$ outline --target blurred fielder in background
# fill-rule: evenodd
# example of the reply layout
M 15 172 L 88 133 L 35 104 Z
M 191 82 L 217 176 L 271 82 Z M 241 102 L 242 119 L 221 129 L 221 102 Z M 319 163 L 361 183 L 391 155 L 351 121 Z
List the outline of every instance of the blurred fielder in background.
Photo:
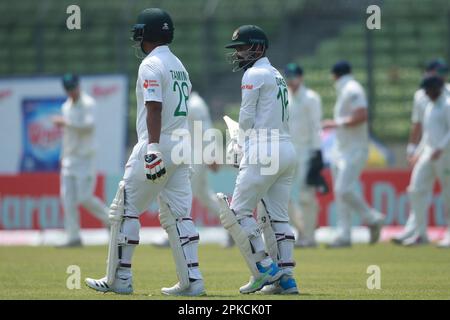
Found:
M 327 187 L 325 181 L 317 177 L 323 167 L 320 131 L 321 131 L 322 109 L 321 98 L 316 92 L 306 87 L 303 79 L 303 69 L 298 65 L 294 63 L 290 63 L 285 68 L 285 75 L 289 91 L 289 128 L 291 133 L 292 141 L 296 149 L 298 162 L 297 166 L 296 175 L 293 184 L 291 200 L 289 206 L 289 214 L 291 222 L 298 232 L 298 237 L 296 242 L 296 246 L 303 247 L 315 247 L 316 243 L 314 235 L 317 224 L 317 219 L 319 207 L 316 197 L 316 191 L 315 186 L 321 187 L 321 192 L 327 192 Z
M 219 206 L 217 198 L 209 186 L 207 178 L 208 170 L 209 169 L 216 173 L 219 168 L 217 164 L 213 163 L 209 165 L 205 165 L 204 163 L 198 164 L 193 162 L 192 167 L 191 184 L 193 193 L 197 198 L 209 211 L 211 213 L 218 217 L 219 215 Z M 188 105 L 188 120 L 189 130 L 191 134 L 193 150 L 193 155 L 195 152 L 194 147 L 195 149 L 194 137 L 198 136 L 203 137 L 204 132 L 212 127 L 211 119 L 208 107 L 206 103 L 203 99 L 197 92 L 193 91 L 189 96 Z M 201 152 L 203 153 L 203 144 L 202 144 Z
M 192 191 L 193 195 L 199 200 L 201 204 L 207 208 L 209 213 L 219 217 L 219 211 L 218 202 L 214 192 L 211 189 L 208 182 L 208 169 L 216 173 L 219 169 L 219 165 L 215 163 L 207 165 L 203 163 L 199 164 L 192 161 L 191 168 L 191 178 L 190 176 Z M 201 138 L 206 130 L 213 128 L 208 106 L 202 97 L 196 92 L 194 91 L 189 95 L 188 106 L 189 111 L 187 116 L 189 129 L 191 136 L 192 155 L 194 155 L 196 151 L 196 145 L 194 142 L 194 137 Z M 167 238 L 162 242 L 153 244 L 159 247 L 169 247 L 169 242 Z M 226 244 L 227 247 L 231 247 L 234 243 L 228 233 L 228 238 Z M 202 143 L 200 152 L 203 154 L 203 145 Z M 204 160 L 202 156 L 202 161 Z
M 351 247 L 351 214 L 356 211 L 368 224 L 370 232 L 370 244 L 376 243 L 379 239 L 380 233 L 384 220 L 382 214 L 374 209 L 370 208 L 362 196 L 357 190 L 360 175 L 366 163 L 368 156 L 368 104 L 363 87 L 352 77 L 350 64 L 345 61 L 340 61 L 333 66 L 332 71 L 337 92 L 337 99 L 334 109 L 334 120 L 324 120 L 323 129 L 336 128 L 336 141 L 333 147 L 332 166 L 332 172 L 338 222 L 338 235 L 334 242 L 328 245 L 329 248 Z
M 424 107 L 421 111 L 420 130 L 422 136 L 420 144 L 416 151 L 413 159 L 414 167 L 408 189 L 411 207 L 410 218 L 409 218 L 402 237 L 396 238 L 394 242 L 407 246 L 426 244 L 429 242 L 427 232 L 427 214 L 430 203 L 433 188 L 436 178 L 440 181 L 443 199 L 447 210 L 450 208 L 450 96 L 445 90 L 443 76 L 436 74 L 426 76 L 422 82 L 422 87 L 427 97 Z M 450 247 L 450 232 L 447 231 L 446 237 L 438 243 L 438 247 Z M 447 215 L 447 224 L 450 219 Z
M 55 125 L 63 127 L 60 191 L 64 210 L 64 225 L 68 238 L 63 247 L 74 247 L 82 245 L 79 217 L 78 206 L 82 205 L 106 225 L 108 225 L 108 209 L 99 198 L 93 195 L 96 181 L 94 136 L 95 124 L 95 100 L 80 90 L 79 77 L 73 74 L 66 74 L 63 78 L 63 85 L 68 97 L 62 107 L 62 116 L 54 117 L 53 121 Z
M 412 128 L 410 134 L 409 142 L 407 146 L 407 155 L 409 164 L 413 167 L 413 173 L 416 169 L 416 166 L 424 147 L 423 140 L 423 123 L 426 108 L 430 101 L 430 99 L 426 93 L 424 88 L 420 87 L 414 95 L 413 107 L 411 120 L 412 124 Z M 402 233 L 398 236 L 393 238 L 392 241 L 397 244 L 402 244 L 407 246 L 425 244 L 429 242 L 426 233 L 422 234 L 416 230 L 423 230 L 426 226 L 417 226 L 416 215 L 411 211 Z M 449 69 L 447 64 L 441 59 L 435 59 L 428 63 L 424 73 L 424 77 L 435 76 L 439 76 L 445 83 Z M 447 235 L 438 245 L 442 247 L 450 247 L 450 238 L 449 231 Z M 450 84 L 446 84 L 443 88 L 443 93 L 450 96 Z M 422 175 L 413 175 L 411 177 L 411 186 L 412 184 L 412 178 L 419 179 L 424 179 Z M 427 197 L 429 200 L 432 196 L 432 189 L 421 191 L 428 192 Z M 425 218 L 419 222 L 427 224 L 427 214 L 425 214 Z M 425 183 L 425 181 L 417 181 L 414 183 Z
M 203 163 L 198 164 L 193 161 L 191 166 L 192 166 L 191 184 L 193 193 L 203 206 L 207 208 L 209 213 L 219 217 L 219 204 L 216 195 L 211 189 L 208 182 L 208 169 L 216 173 L 219 169 L 219 165 L 215 163 L 215 162 L 207 165 Z M 202 97 L 195 91 L 192 91 L 189 97 L 188 104 L 189 113 L 188 114 L 188 123 L 192 139 L 193 153 L 194 154 L 196 145 L 193 140 L 196 134 L 203 136 L 204 132 L 212 127 L 212 123 L 208 106 Z M 231 236 L 227 232 L 227 240 L 225 244 L 226 247 L 232 247 L 234 243 Z M 196 132 L 195 127 L 200 125 L 202 129 L 201 132 Z M 203 144 L 202 146 L 202 154 L 203 152 Z

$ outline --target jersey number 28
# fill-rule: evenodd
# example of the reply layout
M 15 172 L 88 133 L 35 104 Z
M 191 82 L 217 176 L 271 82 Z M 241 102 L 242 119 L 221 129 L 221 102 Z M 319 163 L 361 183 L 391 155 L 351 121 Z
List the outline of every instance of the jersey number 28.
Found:
M 177 81 L 175 81 L 173 86 L 173 90 L 174 92 L 178 91 L 179 97 L 179 101 L 176 109 L 174 113 L 174 116 L 187 116 L 188 110 L 187 103 L 189 96 L 189 88 L 187 83 L 183 81 L 182 80 L 181 84 Z

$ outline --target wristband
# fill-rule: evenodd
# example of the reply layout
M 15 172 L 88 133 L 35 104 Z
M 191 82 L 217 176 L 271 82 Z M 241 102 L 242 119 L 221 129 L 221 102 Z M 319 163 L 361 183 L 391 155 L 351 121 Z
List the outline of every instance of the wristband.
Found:
M 335 123 L 338 127 L 345 126 L 346 119 L 344 118 L 339 118 L 335 120 Z
M 147 145 L 147 154 L 151 153 L 155 153 L 160 152 L 159 149 L 159 144 L 157 143 L 151 143 Z

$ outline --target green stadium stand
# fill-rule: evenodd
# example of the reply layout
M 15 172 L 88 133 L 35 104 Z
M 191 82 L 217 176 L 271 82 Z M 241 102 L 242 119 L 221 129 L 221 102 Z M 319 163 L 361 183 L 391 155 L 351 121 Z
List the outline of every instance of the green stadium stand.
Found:
M 269 35 L 273 52 L 287 50 L 277 41 L 288 16 L 300 16 L 305 5 L 316 8 L 318 15 L 327 10 L 325 2 L 309 0 L 218 0 L 216 10 L 210 10 L 213 2 L 206 0 L 76 0 L 82 12 L 82 30 L 67 30 L 66 25 L 66 7 L 74 2 L 70 0 L 21 0 L 17 1 L 0 1 L 0 12 L 4 13 L 0 22 L 0 77 L 8 76 L 38 74 L 46 75 L 59 74 L 70 71 L 86 74 L 122 72 L 128 74 L 130 94 L 129 130 L 134 132 L 135 120 L 135 82 L 139 61 L 135 56 L 130 30 L 139 12 L 146 7 L 161 7 L 170 12 L 175 22 L 175 38 L 172 49 L 184 62 L 195 85 L 208 89 L 212 77 L 221 77 L 230 73 L 230 67 L 226 63 L 224 46 L 230 39 L 232 31 L 242 24 L 257 24 L 262 26 Z M 408 133 L 412 99 L 412 95 L 417 88 L 425 61 L 435 57 L 450 58 L 450 0 L 385 0 L 382 4 L 382 30 L 370 31 L 373 47 L 373 118 L 372 127 L 374 135 L 384 141 L 405 141 Z M 331 37 L 320 39 L 313 53 L 296 57 L 306 70 L 307 84 L 321 94 L 326 116 L 330 116 L 336 98 L 330 74 L 330 67 L 337 59 L 347 59 L 353 63 L 355 75 L 363 84 L 367 83 L 367 32 L 364 22 L 355 20 L 351 23 L 346 23 Z M 314 32 L 323 20 L 300 32 Z M 292 39 L 298 30 L 292 30 Z

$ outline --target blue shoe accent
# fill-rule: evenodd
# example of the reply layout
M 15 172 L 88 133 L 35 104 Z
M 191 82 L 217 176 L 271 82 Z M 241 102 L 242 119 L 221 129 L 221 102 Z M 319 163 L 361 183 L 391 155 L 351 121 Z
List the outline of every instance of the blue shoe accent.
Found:
M 284 276 L 280 279 L 279 283 L 281 287 L 285 290 L 291 289 L 292 288 L 296 288 L 297 286 L 295 279 L 291 277 Z
M 272 264 L 268 267 L 266 268 L 264 267 L 259 263 L 256 264 L 259 271 L 259 272 L 263 274 L 268 272 L 270 276 L 273 276 L 277 274 L 280 270 L 278 266 L 274 263 L 272 261 Z

